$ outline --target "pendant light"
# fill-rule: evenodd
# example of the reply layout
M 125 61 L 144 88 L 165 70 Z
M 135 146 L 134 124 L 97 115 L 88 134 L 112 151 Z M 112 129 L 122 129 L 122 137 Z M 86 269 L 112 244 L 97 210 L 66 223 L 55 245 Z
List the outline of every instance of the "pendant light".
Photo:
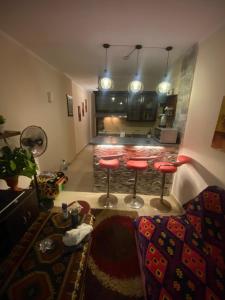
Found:
M 160 94 L 168 94 L 168 93 L 171 88 L 171 84 L 168 79 L 168 71 L 169 59 L 169 55 L 170 51 L 174 48 L 171 46 L 166 47 L 165 49 L 167 52 L 167 57 L 166 70 L 164 76 L 163 81 L 158 85 L 157 90 Z
M 140 81 L 140 76 L 138 75 L 139 61 L 139 53 L 140 49 L 142 49 L 142 45 L 136 45 L 135 48 L 137 51 L 137 56 L 136 69 L 136 73 L 134 79 L 129 83 L 128 87 L 128 91 L 132 93 L 139 93 L 143 91 L 144 87 L 144 86 L 141 80 Z
M 108 44 L 103 44 L 103 48 L 105 49 L 105 63 L 104 74 L 99 80 L 99 89 L 103 91 L 107 91 L 113 88 L 113 82 L 109 75 L 108 70 L 107 72 L 108 56 L 108 48 L 111 46 Z

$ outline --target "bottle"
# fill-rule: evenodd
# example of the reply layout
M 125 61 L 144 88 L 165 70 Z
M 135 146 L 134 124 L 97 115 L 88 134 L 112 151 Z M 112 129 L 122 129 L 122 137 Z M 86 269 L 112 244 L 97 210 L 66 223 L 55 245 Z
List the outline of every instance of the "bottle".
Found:
M 68 207 L 66 203 L 62 203 L 62 210 L 63 218 L 66 219 L 68 218 Z
M 66 171 L 68 169 L 68 165 L 64 159 L 63 159 L 61 163 L 60 170 L 62 172 Z
M 71 219 L 72 227 L 75 228 L 78 226 L 79 222 L 79 217 L 78 210 L 77 208 L 73 208 L 70 213 L 71 215 Z
M 167 117 L 166 119 L 166 114 L 161 114 L 160 125 L 160 127 L 166 127 Z

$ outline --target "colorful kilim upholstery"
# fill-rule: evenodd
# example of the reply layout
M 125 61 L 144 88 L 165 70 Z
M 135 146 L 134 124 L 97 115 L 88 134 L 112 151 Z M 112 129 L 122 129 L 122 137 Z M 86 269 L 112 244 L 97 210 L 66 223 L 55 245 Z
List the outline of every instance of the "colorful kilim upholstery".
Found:
M 144 280 L 146 299 L 151 300 L 186 300 L 197 299 L 214 300 L 225 299 L 225 266 L 224 262 L 225 234 L 225 191 L 216 187 L 208 187 L 197 197 L 183 206 L 186 210 L 185 215 L 177 217 L 171 216 L 140 217 L 135 220 L 136 236 L 141 268 L 142 268 Z

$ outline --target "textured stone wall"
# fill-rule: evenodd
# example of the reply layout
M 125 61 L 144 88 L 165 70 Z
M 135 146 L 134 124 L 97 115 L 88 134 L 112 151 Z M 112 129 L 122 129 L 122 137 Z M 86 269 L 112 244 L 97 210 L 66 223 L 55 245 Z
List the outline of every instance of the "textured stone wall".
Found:
M 110 181 L 110 192 L 115 193 L 132 193 L 133 189 L 134 179 L 134 171 L 126 169 L 126 161 L 129 157 L 140 156 L 158 156 L 158 158 L 153 159 L 149 161 L 149 166 L 148 170 L 144 171 L 139 171 L 138 181 L 137 186 L 137 193 L 145 194 L 149 194 L 160 195 L 161 187 L 161 180 L 162 176 L 160 172 L 153 170 L 153 162 L 158 160 L 159 161 L 175 161 L 177 156 L 178 149 L 174 147 L 134 146 L 126 146 L 114 147 L 95 146 L 94 151 L 94 192 L 106 192 L 106 171 L 100 167 L 98 162 L 100 157 L 104 155 L 110 155 L 119 153 L 123 155 L 120 160 L 120 168 L 111 172 Z M 170 192 L 171 186 L 173 178 L 173 174 L 166 174 L 166 183 L 164 193 L 167 196 Z
M 174 127 L 177 127 L 180 133 L 181 139 L 184 133 L 187 117 L 190 98 L 191 94 L 192 86 L 194 75 L 196 61 L 198 49 L 197 45 L 195 45 L 186 52 L 184 56 L 179 59 L 171 68 L 169 74 L 172 85 L 173 93 L 178 95 L 177 102 L 176 114 L 174 122 Z

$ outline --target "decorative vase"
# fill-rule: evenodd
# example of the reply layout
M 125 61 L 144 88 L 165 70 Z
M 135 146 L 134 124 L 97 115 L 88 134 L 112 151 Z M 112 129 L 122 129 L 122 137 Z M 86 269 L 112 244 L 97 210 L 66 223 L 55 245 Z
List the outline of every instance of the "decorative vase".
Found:
M 18 176 L 13 176 L 11 177 L 5 178 L 5 180 L 7 184 L 13 191 L 17 191 L 18 189 L 18 185 L 17 187 L 18 183 Z

